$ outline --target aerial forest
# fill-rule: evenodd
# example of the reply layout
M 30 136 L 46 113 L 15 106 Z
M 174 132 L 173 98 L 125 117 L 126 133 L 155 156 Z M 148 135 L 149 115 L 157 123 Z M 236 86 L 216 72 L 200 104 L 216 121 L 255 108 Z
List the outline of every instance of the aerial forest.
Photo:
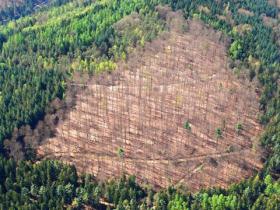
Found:
M 129 0 L 40 0 L 26 0 L 14 5 L 0 6 L 0 210 L 29 209 L 96 209 L 139 210 L 154 209 L 162 210 L 231 209 L 262 209 L 273 210 L 280 209 L 280 53 L 279 6 L 276 1 L 256 0 Z M 38 161 L 34 147 L 46 136 L 51 136 L 52 128 L 63 114 L 57 114 L 64 108 L 68 106 L 69 88 L 76 76 L 85 74 L 90 77 L 103 72 L 111 72 L 115 70 L 118 61 L 125 61 L 131 52 L 137 47 L 142 47 L 163 32 L 166 24 L 157 9 L 158 5 L 167 5 L 174 11 L 181 11 L 186 19 L 198 19 L 228 38 L 227 54 L 230 58 L 230 67 L 232 72 L 245 74 L 248 80 L 257 84 L 260 96 L 259 107 L 261 113 L 258 117 L 260 124 L 264 127 L 264 131 L 258 140 L 265 153 L 263 169 L 253 177 L 231 185 L 228 189 L 210 188 L 193 193 L 183 187 L 170 186 L 166 189 L 156 190 L 149 186 L 141 186 L 133 176 L 102 182 L 87 174 L 79 174 L 74 166 L 51 160 Z M 130 16 L 140 19 L 137 25 L 130 24 Z M 237 125 L 237 129 L 241 130 L 243 125 Z M 191 129 L 188 123 L 185 129 Z M 217 134 L 223 135 L 218 129 Z

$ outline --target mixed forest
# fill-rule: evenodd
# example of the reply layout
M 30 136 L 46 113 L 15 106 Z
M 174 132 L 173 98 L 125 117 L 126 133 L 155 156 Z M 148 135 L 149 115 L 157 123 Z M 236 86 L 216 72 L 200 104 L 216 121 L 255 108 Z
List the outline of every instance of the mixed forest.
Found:
M 37 10 L 35 6 L 45 1 L 34 0 L 27 0 L 20 4 L 0 8 L 0 81 L 0 209 L 81 209 L 85 208 L 104 209 L 171 209 L 280 209 L 280 90 L 279 9 L 274 1 L 258 0 L 196 0 L 102 0 L 98 1 L 84 0 L 47 0 L 45 6 Z M 78 175 L 74 166 L 64 165 L 56 161 L 46 160 L 39 162 L 32 148 L 45 136 L 51 135 L 51 126 L 59 120 L 57 112 L 66 106 L 69 82 L 78 74 L 94 75 L 106 71 L 114 71 L 117 60 L 126 60 L 129 53 L 137 46 L 143 46 L 165 30 L 165 22 L 157 8 L 160 4 L 170 6 L 174 11 L 181 10 L 186 19 L 199 19 L 231 39 L 228 45 L 228 54 L 231 58 L 230 67 L 236 74 L 241 73 L 260 88 L 259 108 L 263 114 L 259 116 L 259 121 L 266 129 L 259 140 L 266 153 L 264 169 L 252 178 L 233 185 L 227 189 L 206 189 L 196 193 L 190 193 L 187 189 L 171 187 L 157 191 L 148 186 L 141 186 L 137 184 L 134 177 L 124 177 L 119 180 L 111 180 L 100 182 L 90 175 Z M 128 14 L 141 19 L 137 25 L 129 24 Z

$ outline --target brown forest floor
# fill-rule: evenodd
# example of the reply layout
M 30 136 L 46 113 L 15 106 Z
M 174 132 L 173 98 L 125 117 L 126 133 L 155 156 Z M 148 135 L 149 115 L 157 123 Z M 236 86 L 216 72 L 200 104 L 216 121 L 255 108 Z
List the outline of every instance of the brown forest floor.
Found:
M 44 158 L 58 159 L 68 163 L 75 164 L 79 172 L 85 172 L 93 174 L 100 180 L 119 176 L 123 173 L 136 175 L 139 182 L 152 184 L 157 187 L 165 187 L 171 184 L 187 186 L 191 191 L 211 186 L 220 186 L 225 187 L 232 183 L 248 177 L 261 168 L 260 153 L 257 142 L 262 127 L 257 123 L 258 107 L 258 96 L 248 82 L 237 79 L 228 68 L 225 44 L 219 41 L 219 34 L 202 26 L 199 22 L 191 21 L 188 32 L 180 33 L 173 31 L 163 38 L 154 41 L 146 45 L 144 49 L 131 54 L 127 62 L 119 62 L 117 70 L 110 74 L 106 73 L 95 77 L 87 84 L 87 88 L 78 94 L 76 105 L 68 114 L 65 120 L 60 122 L 57 128 L 56 136 L 45 141 L 38 149 L 38 154 Z M 238 123 L 242 123 L 243 129 L 239 135 L 234 128 Z M 222 128 L 222 138 L 217 138 L 215 132 L 217 128 Z M 184 128 L 185 121 L 190 121 L 191 131 Z M 123 158 L 117 153 L 121 147 L 124 151 Z

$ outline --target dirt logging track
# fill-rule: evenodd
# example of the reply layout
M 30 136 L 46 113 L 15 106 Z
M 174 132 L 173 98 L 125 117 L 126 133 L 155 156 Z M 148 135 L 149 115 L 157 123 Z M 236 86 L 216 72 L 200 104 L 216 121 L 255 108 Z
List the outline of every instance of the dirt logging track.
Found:
M 172 184 L 177 185 L 184 185 L 193 190 L 211 186 L 220 186 L 225 187 L 232 183 L 250 176 L 262 167 L 257 141 L 261 128 L 257 121 L 258 111 L 258 98 L 254 90 L 247 82 L 238 80 L 232 73 L 227 64 L 226 48 L 223 43 L 219 41 L 219 35 L 215 32 L 205 28 L 197 22 L 190 22 L 188 33 L 169 32 L 168 36 L 154 41 L 146 45 L 144 49 L 130 55 L 127 62 L 120 62 L 117 69 L 111 73 L 106 73 L 96 76 L 87 83 L 86 87 L 78 93 L 75 107 L 68 113 L 66 119 L 59 123 L 55 136 L 43 142 L 38 149 L 38 154 L 44 158 L 58 159 L 68 163 L 75 164 L 79 172 L 84 172 L 93 174 L 99 179 L 103 180 L 108 178 L 121 176 L 122 173 L 135 175 L 140 183 L 148 183 L 158 187 L 165 187 Z M 237 132 L 236 128 L 239 123 L 243 128 Z M 77 88 L 78 84 L 74 84 L 71 88 Z

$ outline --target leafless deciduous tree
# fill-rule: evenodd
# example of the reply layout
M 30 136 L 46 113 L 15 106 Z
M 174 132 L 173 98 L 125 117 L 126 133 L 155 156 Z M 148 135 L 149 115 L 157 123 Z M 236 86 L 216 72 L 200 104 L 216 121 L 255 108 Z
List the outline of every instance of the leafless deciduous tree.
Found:
M 102 179 L 114 176 L 120 176 L 124 173 L 135 174 L 140 181 L 163 187 L 171 184 L 186 185 L 191 189 L 197 189 L 210 186 L 226 186 L 233 181 L 237 181 L 253 173 L 254 169 L 260 168 L 261 164 L 256 157 L 260 154 L 252 149 L 252 135 L 260 133 L 261 129 L 257 122 L 258 101 L 253 89 L 246 86 L 246 82 L 241 82 L 227 69 L 227 60 L 225 47 L 219 34 L 203 25 L 198 21 L 188 21 L 189 32 L 185 33 L 174 26 L 164 39 L 158 39 L 145 46 L 144 50 L 136 51 L 130 55 L 127 62 L 119 62 L 115 72 L 96 75 L 87 82 L 88 78 L 80 79 L 81 75 L 74 75 L 74 82 L 68 85 L 75 93 L 74 104 L 71 96 L 66 104 L 71 103 L 70 111 L 62 117 L 53 114 L 46 116 L 44 122 L 47 126 L 38 125 L 34 132 L 41 133 L 46 128 L 55 128 L 55 136 L 42 141 L 37 149 L 39 155 L 43 158 L 58 158 L 65 162 L 75 164 L 80 172 L 89 172 Z M 180 15 L 168 12 L 167 18 L 170 22 L 180 20 Z M 236 135 L 235 126 L 240 120 L 244 126 L 241 135 Z M 223 137 L 217 140 L 216 131 L 219 127 Z M 165 8 L 158 8 L 159 13 L 164 13 Z M 120 147 L 124 152 L 120 159 Z M 186 121 L 191 129 L 186 129 Z M 53 107 L 58 107 L 55 101 Z M 235 150 L 229 150 L 230 145 Z

